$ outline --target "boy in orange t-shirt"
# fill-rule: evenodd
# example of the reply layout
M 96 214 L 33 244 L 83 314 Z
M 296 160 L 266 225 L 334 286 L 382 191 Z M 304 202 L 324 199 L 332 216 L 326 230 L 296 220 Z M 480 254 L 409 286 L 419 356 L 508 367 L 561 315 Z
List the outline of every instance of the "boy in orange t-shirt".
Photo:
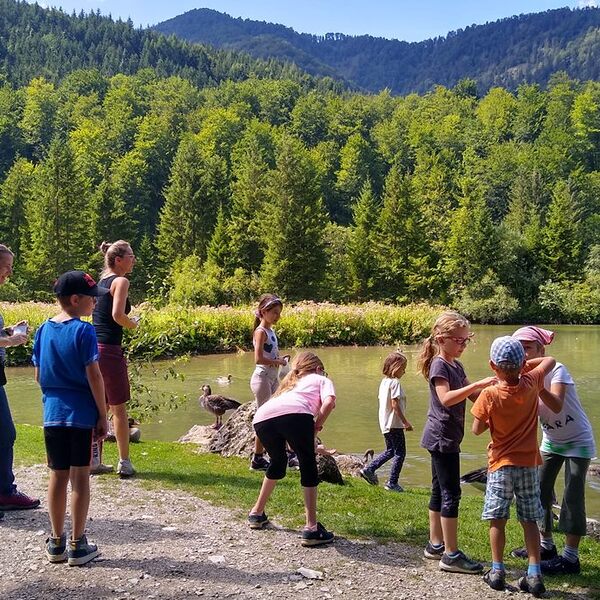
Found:
M 555 360 L 550 357 L 525 362 L 525 353 L 522 345 L 517 339 L 506 336 L 494 339 L 490 351 L 490 365 L 498 380 L 497 384 L 483 390 L 471 409 L 474 419 L 472 430 L 477 436 L 489 428 L 492 439 L 488 447 L 488 475 L 482 519 L 490 521 L 490 542 L 492 553 L 492 569 L 484 575 L 484 580 L 492 589 L 505 590 L 505 571 L 503 561 L 505 541 L 505 528 L 513 495 L 516 499 L 517 517 L 523 527 L 529 562 L 527 575 L 519 580 L 520 589 L 538 597 L 545 591 L 540 569 L 540 544 L 537 523 L 543 516 L 537 467 L 541 462 L 537 441 L 538 396 L 553 410 L 560 410 L 560 400 L 544 389 L 544 377 L 555 366 Z

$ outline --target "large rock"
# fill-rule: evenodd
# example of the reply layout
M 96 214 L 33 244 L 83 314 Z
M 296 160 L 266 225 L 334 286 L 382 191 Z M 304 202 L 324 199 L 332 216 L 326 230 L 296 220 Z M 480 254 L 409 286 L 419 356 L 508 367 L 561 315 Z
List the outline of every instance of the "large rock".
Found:
M 250 457 L 254 449 L 254 430 L 252 426 L 252 421 L 257 408 L 255 400 L 254 401 L 244 404 L 234 411 L 223 425 L 212 437 L 209 443 L 208 448 L 210 452 L 222 454 L 224 456 L 233 456 Z

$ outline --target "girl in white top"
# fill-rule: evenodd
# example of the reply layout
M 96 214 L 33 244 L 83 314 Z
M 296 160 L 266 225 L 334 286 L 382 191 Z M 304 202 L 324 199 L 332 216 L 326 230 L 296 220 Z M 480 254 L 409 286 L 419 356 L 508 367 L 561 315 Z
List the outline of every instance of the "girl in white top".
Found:
M 256 432 L 262 441 L 271 459 L 258 498 L 248 517 L 250 528 L 259 529 L 269 523 L 265 511 L 266 504 L 276 485 L 277 481 L 285 476 L 287 463 L 286 444 L 290 445 L 298 457 L 306 518 L 306 525 L 302 532 L 302 546 L 314 546 L 332 542 L 334 535 L 318 523 L 316 514 L 318 474 L 315 452 L 315 433 L 321 430 L 325 421 L 335 406 L 335 388 L 326 375 L 322 361 L 312 352 L 301 352 L 294 359 L 291 370 L 271 400 L 258 408 L 253 423 Z
M 389 478 L 384 488 L 389 491 L 403 492 L 403 488 L 398 483 L 399 477 L 406 455 L 406 451 L 404 431 L 412 431 L 413 427 L 406 417 L 406 397 L 399 380 L 405 374 L 407 359 L 400 351 L 395 351 L 385 359 L 383 367 L 384 377 L 379 386 L 379 424 L 385 440 L 386 450 L 373 459 L 371 463 L 360 471 L 361 476 L 372 485 L 377 485 L 378 481 L 375 471 L 388 461 L 393 458 L 392 466 Z
M 541 572 L 548 575 L 563 574 L 576 574 L 580 572 L 578 549 L 581 538 L 586 532 L 585 495 L 586 475 L 590 462 L 596 455 L 593 431 L 589 420 L 580 403 L 574 381 L 564 365 L 558 362 L 546 377 L 544 386 L 563 401 L 562 411 L 557 414 L 552 412 L 540 401 L 539 406 L 539 417 L 542 430 L 542 442 L 540 448 L 543 461 L 540 473 L 541 499 L 545 514 L 541 532 L 542 555 Z M 525 326 L 512 333 L 523 344 L 527 360 L 545 356 L 545 346 L 553 342 L 554 333 L 536 326 Z M 557 555 L 552 534 L 552 501 L 554 484 L 564 463 L 565 467 L 565 486 L 560 513 L 559 528 L 566 533 L 566 544 L 562 555 Z M 523 555 L 519 549 L 513 552 L 518 556 Z
M 273 328 L 280 318 L 283 306 L 282 300 L 273 294 L 264 294 L 259 300 L 258 306 L 255 312 L 255 318 L 253 340 L 255 364 L 255 368 L 250 381 L 250 386 L 259 407 L 269 400 L 278 387 L 278 379 L 279 367 L 287 364 L 286 358 L 279 358 L 278 340 Z M 255 447 L 251 462 L 251 470 L 266 470 L 270 464 L 264 456 L 264 448 L 258 436 L 255 439 Z

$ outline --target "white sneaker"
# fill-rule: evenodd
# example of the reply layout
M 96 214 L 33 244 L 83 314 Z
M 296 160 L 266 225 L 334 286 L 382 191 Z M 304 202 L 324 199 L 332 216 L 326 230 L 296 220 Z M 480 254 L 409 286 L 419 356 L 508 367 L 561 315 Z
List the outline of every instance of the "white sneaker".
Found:
M 122 478 L 134 476 L 136 472 L 129 458 L 124 460 L 119 460 L 117 470 L 117 474 Z

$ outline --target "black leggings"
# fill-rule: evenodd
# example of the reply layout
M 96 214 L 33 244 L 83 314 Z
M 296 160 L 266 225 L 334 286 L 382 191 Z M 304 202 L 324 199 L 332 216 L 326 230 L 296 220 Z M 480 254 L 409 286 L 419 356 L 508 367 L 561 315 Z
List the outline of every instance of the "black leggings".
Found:
M 297 455 L 299 463 L 302 487 L 314 487 L 318 485 L 318 475 L 315 451 L 315 430 L 313 417 L 309 414 L 293 413 L 272 418 L 255 424 L 254 428 L 258 437 L 268 453 L 270 458 L 270 464 L 266 472 L 266 478 L 274 480 L 279 480 L 285 477 L 288 459 L 286 449 L 286 442 Z
M 436 451 L 429 451 L 431 456 L 432 482 L 432 487 L 429 505 L 430 510 L 436 512 L 440 512 L 442 517 L 451 518 L 457 518 L 460 499 L 461 498 L 460 475 L 460 455 L 458 452 L 452 453 L 444 453 Z

